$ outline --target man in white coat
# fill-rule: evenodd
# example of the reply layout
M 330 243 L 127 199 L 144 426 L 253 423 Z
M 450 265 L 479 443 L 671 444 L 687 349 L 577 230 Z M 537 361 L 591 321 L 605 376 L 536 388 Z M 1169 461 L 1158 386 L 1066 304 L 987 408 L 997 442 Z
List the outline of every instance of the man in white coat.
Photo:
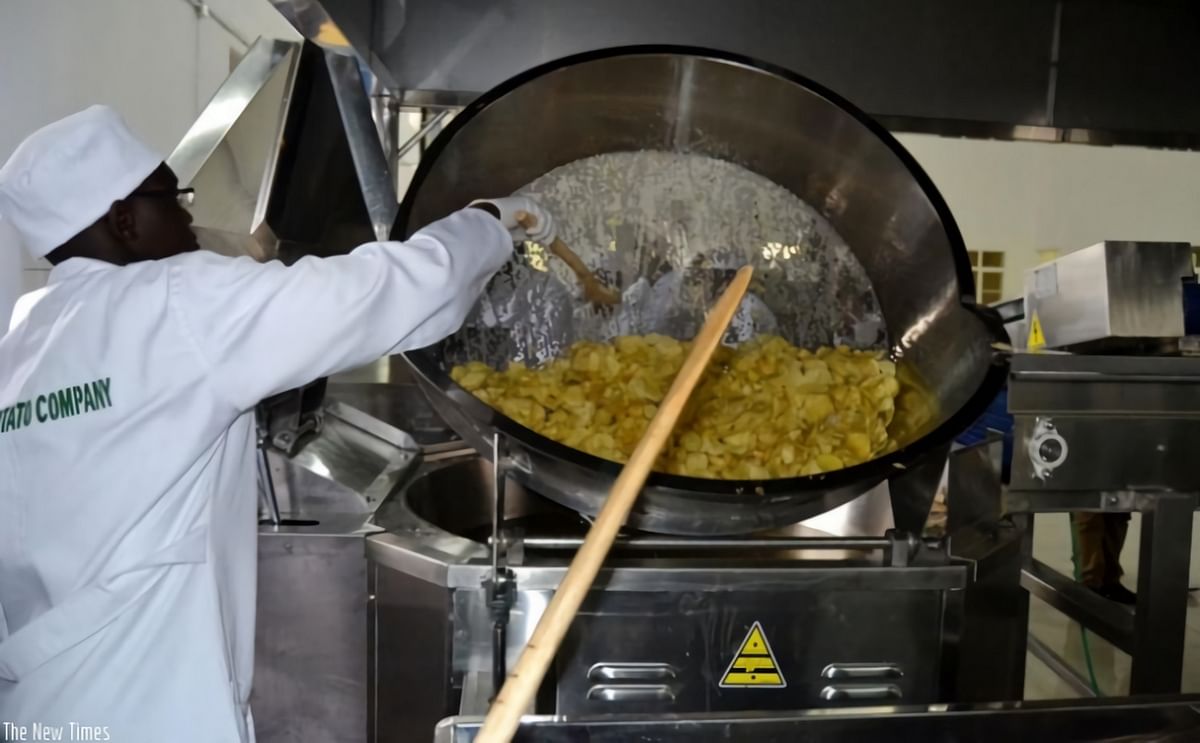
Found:
M 11 312 L 22 291 L 24 267 L 19 248 L 15 248 L 17 240 L 6 220 L 0 219 L 0 336 L 7 329 Z
M 256 478 L 253 408 L 261 399 L 389 354 L 434 343 L 457 329 L 491 275 L 509 259 L 524 211 L 533 216 L 539 242 L 552 238 L 550 218 L 528 199 L 496 199 L 435 222 L 404 243 L 369 243 L 342 257 L 303 259 L 290 267 L 199 252 L 184 203 L 191 197 L 159 157 L 137 139 L 110 108 L 94 107 L 33 133 L 0 171 L 0 216 L 16 228 L 26 249 L 54 264 L 47 288 L 20 299 L 7 334 L 0 338 L 0 739 L 41 739 L 110 740 L 119 743 L 228 743 L 254 739 L 249 711 L 256 597 Z

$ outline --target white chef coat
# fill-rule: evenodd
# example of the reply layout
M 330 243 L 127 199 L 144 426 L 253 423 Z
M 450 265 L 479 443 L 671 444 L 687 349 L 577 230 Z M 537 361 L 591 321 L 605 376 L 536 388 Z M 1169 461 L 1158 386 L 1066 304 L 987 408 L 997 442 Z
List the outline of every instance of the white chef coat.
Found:
M 498 221 L 480 210 L 466 210 L 432 225 L 405 243 L 368 243 L 346 256 L 303 259 L 291 267 L 200 252 L 125 267 L 71 258 L 52 271 L 48 289 L 18 312 L 27 313 L 0 342 L 0 454 L 0 721 L 64 726 L 66 741 L 72 724 L 103 727 L 114 743 L 221 743 L 253 740 L 248 705 L 252 675 L 256 585 L 256 487 L 254 406 L 262 399 L 323 376 L 363 365 L 383 355 L 434 343 L 457 329 L 489 278 L 511 255 L 511 238 Z
M 22 292 L 24 267 L 22 260 L 22 251 L 20 247 L 19 238 L 7 220 L 0 218 L 0 335 L 4 334 L 9 325 L 10 313 Z

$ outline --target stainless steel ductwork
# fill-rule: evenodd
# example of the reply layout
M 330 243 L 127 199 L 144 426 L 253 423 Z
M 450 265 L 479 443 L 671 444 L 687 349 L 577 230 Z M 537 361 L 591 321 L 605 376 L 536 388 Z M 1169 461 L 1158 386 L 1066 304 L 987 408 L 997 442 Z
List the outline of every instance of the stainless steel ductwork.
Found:
M 869 0 L 612 0 L 448 2 L 441 0 L 271 0 L 302 34 L 328 48 L 351 49 L 410 106 L 460 106 L 511 76 L 559 57 L 621 45 L 652 43 L 701 46 L 757 58 L 801 73 L 835 89 L 894 131 L 914 131 L 973 137 L 1101 144 L 1130 144 L 1197 149 L 1200 145 L 1200 103 L 1193 92 L 1200 64 L 1193 50 L 1200 6 L 1187 0 L 1136 2 L 1129 0 L 1034 0 L 966 3 L 955 0 L 914 0 L 900 4 Z

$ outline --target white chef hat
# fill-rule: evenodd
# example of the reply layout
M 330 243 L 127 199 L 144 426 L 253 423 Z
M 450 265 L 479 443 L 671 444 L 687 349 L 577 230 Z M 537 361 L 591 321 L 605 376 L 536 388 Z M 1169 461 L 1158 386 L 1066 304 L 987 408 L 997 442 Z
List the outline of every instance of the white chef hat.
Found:
M 118 113 L 108 106 L 96 105 L 48 125 L 32 134 L 20 145 L 0 170 L 0 217 L 8 221 L 18 234 L 26 249 L 36 257 L 42 257 L 59 247 L 99 219 L 115 201 L 127 198 L 164 160 L 133 134 Z

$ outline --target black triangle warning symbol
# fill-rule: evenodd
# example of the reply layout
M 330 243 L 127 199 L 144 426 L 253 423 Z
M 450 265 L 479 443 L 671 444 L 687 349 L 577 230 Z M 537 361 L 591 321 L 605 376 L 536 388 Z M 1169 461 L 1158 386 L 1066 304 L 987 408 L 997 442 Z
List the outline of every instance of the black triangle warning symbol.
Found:
M 722 688 L 786 688 L 786 681 L 778 664 L 760 623 L 756 621 L 748 632 L 739 649 L 730 663 L 719 685 Z

